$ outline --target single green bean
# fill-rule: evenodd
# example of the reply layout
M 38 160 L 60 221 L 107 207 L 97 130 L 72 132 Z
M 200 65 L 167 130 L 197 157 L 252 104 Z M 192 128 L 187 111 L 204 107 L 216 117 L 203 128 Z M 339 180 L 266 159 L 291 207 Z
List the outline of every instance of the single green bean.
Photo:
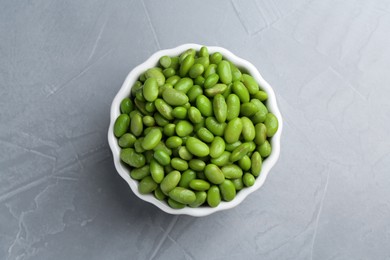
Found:
M 116 137 L 120 137 L 126 133 L 130 124 L 130 118 L 128 114 L 121 114 L 116 120 L 114 124 L 114 134 Z M 141 123 L 142 125 L 142 122 Z
M 132 100 L 130 98 L 126 98 L 122 100 L 120 106 L 121 113 L 128 114 L 134 109 L 134 105 Z

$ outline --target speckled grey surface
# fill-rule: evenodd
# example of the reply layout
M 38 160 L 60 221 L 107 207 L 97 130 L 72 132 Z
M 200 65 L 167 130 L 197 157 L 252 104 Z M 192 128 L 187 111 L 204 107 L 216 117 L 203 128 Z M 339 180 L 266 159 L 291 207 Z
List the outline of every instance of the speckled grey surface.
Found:
M 271 0 L 195 1 L 22 1 L 0 0 L 0 259 L 318 259 L 390 259 L 390 86 L 390 1 L 372 1 Z M 221 46 L 252 62 L 274 88 L 285 121 L 281 157 L 262 188 L 250 196 L 237 208 L 202 218 L 169 215 L 135 197 L 125 182 L 116 174 L 106 139 L 111 101 L 130 70 L 158 49 L 169 48 L 188 42 Z

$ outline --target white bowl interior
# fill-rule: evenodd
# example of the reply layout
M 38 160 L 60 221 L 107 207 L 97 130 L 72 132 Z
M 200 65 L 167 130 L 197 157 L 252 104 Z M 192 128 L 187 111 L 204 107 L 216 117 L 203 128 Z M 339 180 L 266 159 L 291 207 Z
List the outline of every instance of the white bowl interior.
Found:
M 113 158 L 116 169 L 120 175 L 129 185 L 134 194 L 141 199 L 153 204 L 162 210 L 170 214 L 184 214 L 198 217 L 207 215 L 234 207 L 241 203 L 247 196 L 262 186 L 269 172 L 279 158 L 280 150 L 280 140 L 283 124 L 281 115 L 277 105 L 275 94 L 272 88 L 263 78 L 258 71 L 250 62 L 238 57 L 229 51 L 221 47 L 212 46 L 208 47 L 210 53 L 219 52 L 227 59 L 231 61 L 239 67 L 245 70 L 257 80 L 263 90 L 267 92 L 268 98 L 266 104 L 268 108 L 279 120 L 279 128 L 275 135 L 271 138 L 270 142 L 272 147 L 272 152 L 270 156 L 263 161 L 261 173 L 257 178 L 255 183 L 252 187 L 245 188 L 238 192 L 236 198 L 230 202 L 221 202 L 216 208 L 206 207 L 193 208 L 187 207 L 180 209 L 173 209 L 165 202 L 157 200 L 152 194 L 143 195 L 138 192 L 138 181 L 132 179 L 129 174 L 130 172 L 120 160 L 120 148 L 116 138 L 113 133 L 113 126 L 116 119 L 120 114 L 120 103 L 124 98 L 129 96 L 132 87 L 134 83 L 142 73 L 148 69 L 157 65 L 160 57 L 165 55 L 172 56 L 176 56 L 190 48 L 198 50 L 203 46 L 196 44 L 185 44 L 171 49 L 161 50 L 155 53 L 143 63 L 134 68 L 128 75 L 119 91 L 115 97 L 111 105 L 110 122 L 108 133 L 108 141 L 113 154 Z

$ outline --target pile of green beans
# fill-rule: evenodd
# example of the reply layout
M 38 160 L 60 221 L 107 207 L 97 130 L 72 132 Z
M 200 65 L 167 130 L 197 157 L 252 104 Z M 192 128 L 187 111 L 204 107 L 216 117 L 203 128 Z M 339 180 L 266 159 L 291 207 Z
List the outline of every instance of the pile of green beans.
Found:
M 141 194 L 153 193 L 157 200 L 165 200 L 170 207 L 177 209 L 187 206 L 192 207 L 206 206 L 217 207 L 222 200 L 231 201 L 241 189 L 254 185 L 256 179 L 260 174 L 263 160 L 271 154 L 270 138 L 278 131 L 278 121 L 275 115 L 269 112 L 266 105 L 267 95 L 252 76 L 245 73 L 217 52 L 210 54 L 206 46 L 199 50 L 189 49 L 176 57 L 162 56 L 158 65 L 145 71 L 134 84 L 128 97 L 119 104 L 121 113 L 114 123 L 114 133 L 121 148 L 120 157 L 123 163 L 129 168 L 131 177 L 139 182 L 138 189 Z

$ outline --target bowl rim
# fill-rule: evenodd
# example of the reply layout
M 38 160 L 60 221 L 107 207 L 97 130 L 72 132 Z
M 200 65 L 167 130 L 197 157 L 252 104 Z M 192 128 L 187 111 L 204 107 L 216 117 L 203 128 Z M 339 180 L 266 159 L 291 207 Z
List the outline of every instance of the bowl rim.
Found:
M 240 204 L 247 196 L 260 188 L 264 183 L 270 171 L 277 161 L 280 154 L 280 142 L 283 125 L 282 117 L 278 107 L 275 94 L 270 84 L 265 81 L 258 70 L 253 64 L 246 60 L 237 56 L 223 47 L 202 45 L 191 43 L 187 43 L 173 48 L 160 50 L 151 55 L 147 60 L 140 64 L 130 71 L 121 87 L 115 96 L 112 102 L 110 112 L 110 122 L 108 130 L 108 142 L 113 155 L 114 164 L 118 173 L 128 184 L 133 193 L 141 199 L 152 204 L 167 213 L 175 215 L 188 215 L 197 217 L 206 216 L 216 212 L 232 208 Z M 279 122 L 279 127 L 277 131 L 270 141 L 272 149 L 270 156 L 263 161 L 261 172 L 253 186 L 244 188 L 238 192 L 234 200 L 228 202 L 222 201 L 216 208 L 204 207 L 194 208 L 186 207 L 182 209 L 173 209 L 165 202 L 158 200 L 151 194 L 140 194 L 138 191 L 138 181 L 134 180 L 130 177 L 130 171 L 126 169 L 120 159 L 120 148 L 113 132 L 113 127 L 116 119 L 120 114 L 120 102 L 126 97 L 128 97 L 134 83 L 142 73 L 147 69 L 157 65 L 160 57 L 165 55 L 172 56 L 177 56 L 186 50 L 192 48 L 198 51 L 202 46 L 206 46 L 210 53 L 219 52 L 227 59 L 239 67 L 245 68 L 248 73 L 254 77 L 259 84 L 268 94 L 267 106 L 268 110 L 276 116 Z

